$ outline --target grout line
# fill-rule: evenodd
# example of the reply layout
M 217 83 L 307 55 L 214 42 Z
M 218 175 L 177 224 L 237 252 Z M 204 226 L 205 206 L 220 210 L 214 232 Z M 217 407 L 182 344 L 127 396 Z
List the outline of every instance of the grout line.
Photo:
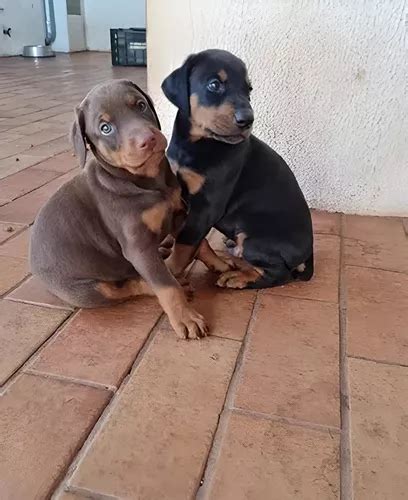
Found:
M 408 271 L 393 270 L 381 268 L 379 267 L 368 266 L 353 264 L 345 264 L 344 268 L 353 267 L 351 268 L 369 269 L 390 273 L 407 275 Z
M 58 381 L 79 384 L 77 385 L 82 385 L 99 389 L 107 390 L 115 393 L 117 389 L 115 386 L 78 378 L 74 377 L 57 374 L 36 370 L 31 368 L 27 368 L 22 371 L 23 373 L 39 377 L 56 380 Z
M 230 412 L 254 418 L 267 420 L 284 423 L 293 426 L 299 427 L 306 428 L 331 434 L 340 434 L 341 431 L 338 427 L 329 425 L 321 424 L 313 422 L 279 415 L 269 414 L 262 412 L 236 407 L 232 407 Z
M 65 172 L 60 172 L 53 170 L 42 170 L 47 171 L 56 173 L 57 175 L 43 184 L 39 185 L 32 189 L 23 193 L 23 194 L 12 199 L 2 206 L 6 206 L 15 201 L 45 186 L 61 177 L 66 174 L 67 174 L 78 167 L 76 165 Z M 0 182 L 5 179 L 12 176 L 12 175 L 16 175 L 29 169 L 35 167 L 39 170 L 41 170 L 40 168 L 37 168 L 37 166 L 61 154 L 64 154 L 70 150 L 68 150 L 61 153 L 57 153 L 57 154 L 49 157 L 37 164 L 31 165 L 21 170 L 10 175 L 0 179 Z
M 68 136 L 68 134 L 66 133 L 61 133 L 61 135 L 45 142 L 41 143 L 32 146 L 26 146 L 29 148 L 21 151 L 15 152 L 5 157 L 0 157 L 0 161 L 5 160 L 12 157 L 20 155 L 24 156 L 36 156 L 32 154 L 30 155 L 29 152 L 38 147 L 38 148 L 59 140 L 64 137 Z M 9 141 L 12 142 L 16 142 L 22 139 L 17 139 L 14 141 Z M 25 136 L 28 138 L 31 136 Z M 68 143 L 68 138 L 67 141 Z
M 341 431 L 340 444 L 340 500 L 353 500 L 354 496 L 353 489 L 351 435 L 351 419 L 350 396 L 349 374 L 348 373 L 346 317 L 347 313 L 347 304 L 345 274 L 344 251 L 344 228 L 345 224 L 344 215 L 341 215 L 341 223 L 340 258 L 339 285 L 339 366 L 340 400 Z
M 218 460 L 220 456 L 222 447 L 226 434 L 231 413 L 230 409 L 224 407 L 219 417 L 217 427 L 212 439 L 211 447 L 206 462 L 204 466 L 204 470 L 201 481 L 196 491 L 194 498 L 197 500 L 205 500 L 210 498 L 211 488 L 213 482 Z
M 209 335 L 208 333 L 208 337 L 213 338 L 218 338 L 224 340 L 230 340 L 235 342 L 242 343 L 243 339 L 233 338 L 226 336 L 219 335 L 210 333 Z
M 93 443 L 97 437 L 115 409 L 118 401 L 123 391 L 124 391 L 131 376 L 138 368 L 145 353 L 150 347 L 160 328 L 164 320 L 164 314 L 161 313 L 147 336 L 145 341 L 138 353 L 128 373 L 123 379 L 121 384 L 100 415 L 98 419 L 86 438 L 81 448 L 71 462 L 64 475 L 51 497 L 53 499 L 57 499 L 61 493 L 75 487 L 69 484 L 75 472 L 85 458 Z
M 55 310 L 61 310 L 66 311 L 73 312 L 75 309 L 67 304 L 65 307 L 61 305 L 61 306 L 31 301 L 27 299 L 21 299 L 13 297 L 6 295 L 3 300 L 13 301 L 12 302 L 20 303 L 42 307 Z
M 382 365 L 395 366 L 404 368 L 408 368 L 408 364 L 406 363 L 400 363 L 391 361 L 374 359 L 362 356 L 354 355 L 348 355 L 348 358 L 351 359 L 361 360 L 373 363 Z
M 31 277 L 31 273 L 28 272 L 23 278 L 8 289 L 2 294 L 0 294 L 0 299 L 4 299 L 5 297 L 11 293 L 12 293 L 20 286 Z M 27 259 L 16 257 L 14 257 L 18 259 L 27 261 Z M 0 256 L 1 257 L 11 257 L 9 256 L 5 256 Z
M 321 304 L 326 304 L 337 305 L 338 301 L 334 302 L 326 300 L 316 298 L 300 296 L 298 295 L 291 295 L 287 293 L 286 294 L 282 293 L 279 293 L 279 291 L 278 287 L 273 288 L 274 292 L 272 292 L 268 291 L 268 289 L 260 290 L 261 295 L 264 295 L 268 297 L 282 297 L 294 300 L 302 300 L 323 303 Z
M 259 306 L 259 292 L 257 292 L 248 321 L 245 335 L 238 353 L 234 369 L 226 393 L 223 408 L 218 418 L 217 426 L 213 435 L 211 444 L 207 458 L 202 470 L 202 478 L 195 495 L 196 500 L 202 500 L 208 497 L 211 487 L 218 459 L 221 451 L 221 447 L 225 434 L 229 418 L 231 412 L 230 407 L 232 406 L 238 383 L 241 373 L 244 354 L 250 333 L 252 331 L 253 325 Z
M 4 240 L 0 243 L 0 247 L 4 245 L 7 242 L 9 242 L 17 236 L 21 234 L 21 233 L 29 228 L 29 225 L 27 224 L 13 223 L 14 224 L 23 225 L 23 227 L 17 229 L 11 233 L 10 232 L 10 237 Z M 12 200 L 3 205 L 1 206 L 6 206 L 7 204 L 11 203 Z M 6 224 L 10 224 L 11 226 L 11 223 L 3 223 Z
M 64 490 L 58 492 L 59 496 L 62 493 L 67 492 L 79 498 L 83 498 L 95 500 L 121 500 L 120 497 L 110 495 L 101 493 L 87 488 L 81 487 L 72 487 L 72 486 Z M 52 497 L 53 499 L 58 500 L 54 493 Z
M 58 337 L 63 329 L 69 324 L 79 311 L 74 311 L 65 318 L 49 336 L 46 340 L 39 345 L 36 349 L 24 362 L 19 365 L 0 388 L 0 396 L 4 395 L 16 381 L 21 373 L 27 369 L 29 369 L 32 364 L 39 356 L 44 349 L 50 344 L 54 341 L 54 338 Z

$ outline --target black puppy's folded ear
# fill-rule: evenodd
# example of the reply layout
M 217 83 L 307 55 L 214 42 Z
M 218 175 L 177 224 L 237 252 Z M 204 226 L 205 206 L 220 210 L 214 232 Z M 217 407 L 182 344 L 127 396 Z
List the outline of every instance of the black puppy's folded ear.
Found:
M 84 113 L 80 106 L 75 107 L 75 120 L 71 128 L 70 139 L 72 144 L 74 148 L 75 153 L 78 158 L 80 166 L 84 168 L 86 161 L 87 149 L 86 145 L 85 124 Z
M 188 116 L 190 111 L 190 105 L 189 101 L 190 95 L 190 91 L 189 80 L 191 71 L 195 57 L 195 54 L 191 54 L 186 60 L 181 67 L 173 71 L 170 75 L 166 77 L 161 86 L 163 92 L 169 101 L 177 107 Z

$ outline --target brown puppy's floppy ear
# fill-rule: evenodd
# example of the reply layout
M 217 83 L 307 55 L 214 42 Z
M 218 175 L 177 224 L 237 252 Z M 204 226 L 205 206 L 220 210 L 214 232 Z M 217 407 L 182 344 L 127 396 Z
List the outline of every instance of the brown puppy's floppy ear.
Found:
M 162 83 L 161 88 L 166 97 L 185 115 L 189 116 L 190 112 L 190 89 L 189 80 L 192 67 L 196 56 L 192 53 L 185 61 L 182 66 L 175 70 L 168 76 L 165 79 Z
M 72 124 L 70 136 L 71 142 L 74 148 L 75 153 L 78 158 L 80 166 L 83 167 L 85 166 L 87 151 L 86 142 L 84 113 L 81 107 L 77 106 L 75 109 L 75 114 L 76 118 L 73 124 Z
M 161 130 L 161 125 L 157 114 L 152 100 L 148 94 L 143 91 L 140 87 L 133 82 L 129 80 L 129 84 L 133 86 L 138 92 L 144 96 L 147 101 L 150 108 L 155 118 L 157 126 L 158 129 Z

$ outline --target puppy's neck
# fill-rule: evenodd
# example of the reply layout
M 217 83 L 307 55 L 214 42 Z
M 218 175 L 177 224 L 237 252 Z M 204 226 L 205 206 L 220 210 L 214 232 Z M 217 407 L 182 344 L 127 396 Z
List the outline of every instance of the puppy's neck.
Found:
M 164 190 L 169 187 L 172 186 L 171 171 L 167 158 L 163 156 L 157 169 L 157 175 L 150 177 L 130 172 L 129 170 L 111 165 L 100 156 L 96 150 L 92 150 L 98 167 L 104 171 L 112 181 L 113 185 L 116 182 L 122 185 L 128 183 L 136 186 L 142 189 L 149 190 Z

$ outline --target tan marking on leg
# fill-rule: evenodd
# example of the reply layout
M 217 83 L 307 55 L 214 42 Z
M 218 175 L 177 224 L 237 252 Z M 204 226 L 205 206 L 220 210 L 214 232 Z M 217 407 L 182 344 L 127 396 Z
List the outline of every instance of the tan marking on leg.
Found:
M 112 300 L 124 300 L 133 297 L 141 295 L 155 295 L 153 291 L 145 281 L 141 279 L 137 280 L 127 280 L 122 286 L 118 286 L 115 282 L 109 282 L 101 281 L 96 285 L 96 289 L 106 298 Z
M 217 255 L 211 247 L 205 238 L 200 245 L 196 258 L 202 262 L 212 271 L 221 273 L 225 272 L 234 268 L 232 261 L 228 259 L 224 260 Z
M 205 177 L 199 174 L 191 169 L 187 167 L 179 167 L 179 173 L 181 177 L 187 186 L 189 193 L 194 195 L 200 191 L 205 182 Z
M 175 287 L 164 287 L 156 290 L 156 294 L 163 309 L 168 316 L 170 322 L 178 337 L 184 339 L 188 338 L 197 339 L 204 336 L 208 333 L 208 329 L 203 317 L 190 306 L 181 288 Z
M 220 77 L 221 82 L 223 82 L 227 81 L 228 77 L 228 76 L 225 70 L 223 69 L 221 69 L 218 73 L 219 79 Z
M 254 267 L 250 267 L 247 269 L 240 269 L 236 270 L 228 271 L 224 273 L 218 278 L 217 282 L 217 286 L 228 288 L 232 288 L 241 289 L 247 287 L 251 283 L 253 283 L 259 279 L 263 274 L 263 270 L 259 268 Z
M 161 232 L 162 226 L 167 214 L 169 207 L 168 203 L 166 201 L 162 201 L 157 203 L 151 207 L 143 211 L 141 217 L 144 224 L 154 233 L 158 234 Z
M 166 261 L 166 265 L 173 275 L 177 277 L 181 275 L 194 258 L 195 254 L 197 250 L 194 246 L 175 243 L 172 253 Z

